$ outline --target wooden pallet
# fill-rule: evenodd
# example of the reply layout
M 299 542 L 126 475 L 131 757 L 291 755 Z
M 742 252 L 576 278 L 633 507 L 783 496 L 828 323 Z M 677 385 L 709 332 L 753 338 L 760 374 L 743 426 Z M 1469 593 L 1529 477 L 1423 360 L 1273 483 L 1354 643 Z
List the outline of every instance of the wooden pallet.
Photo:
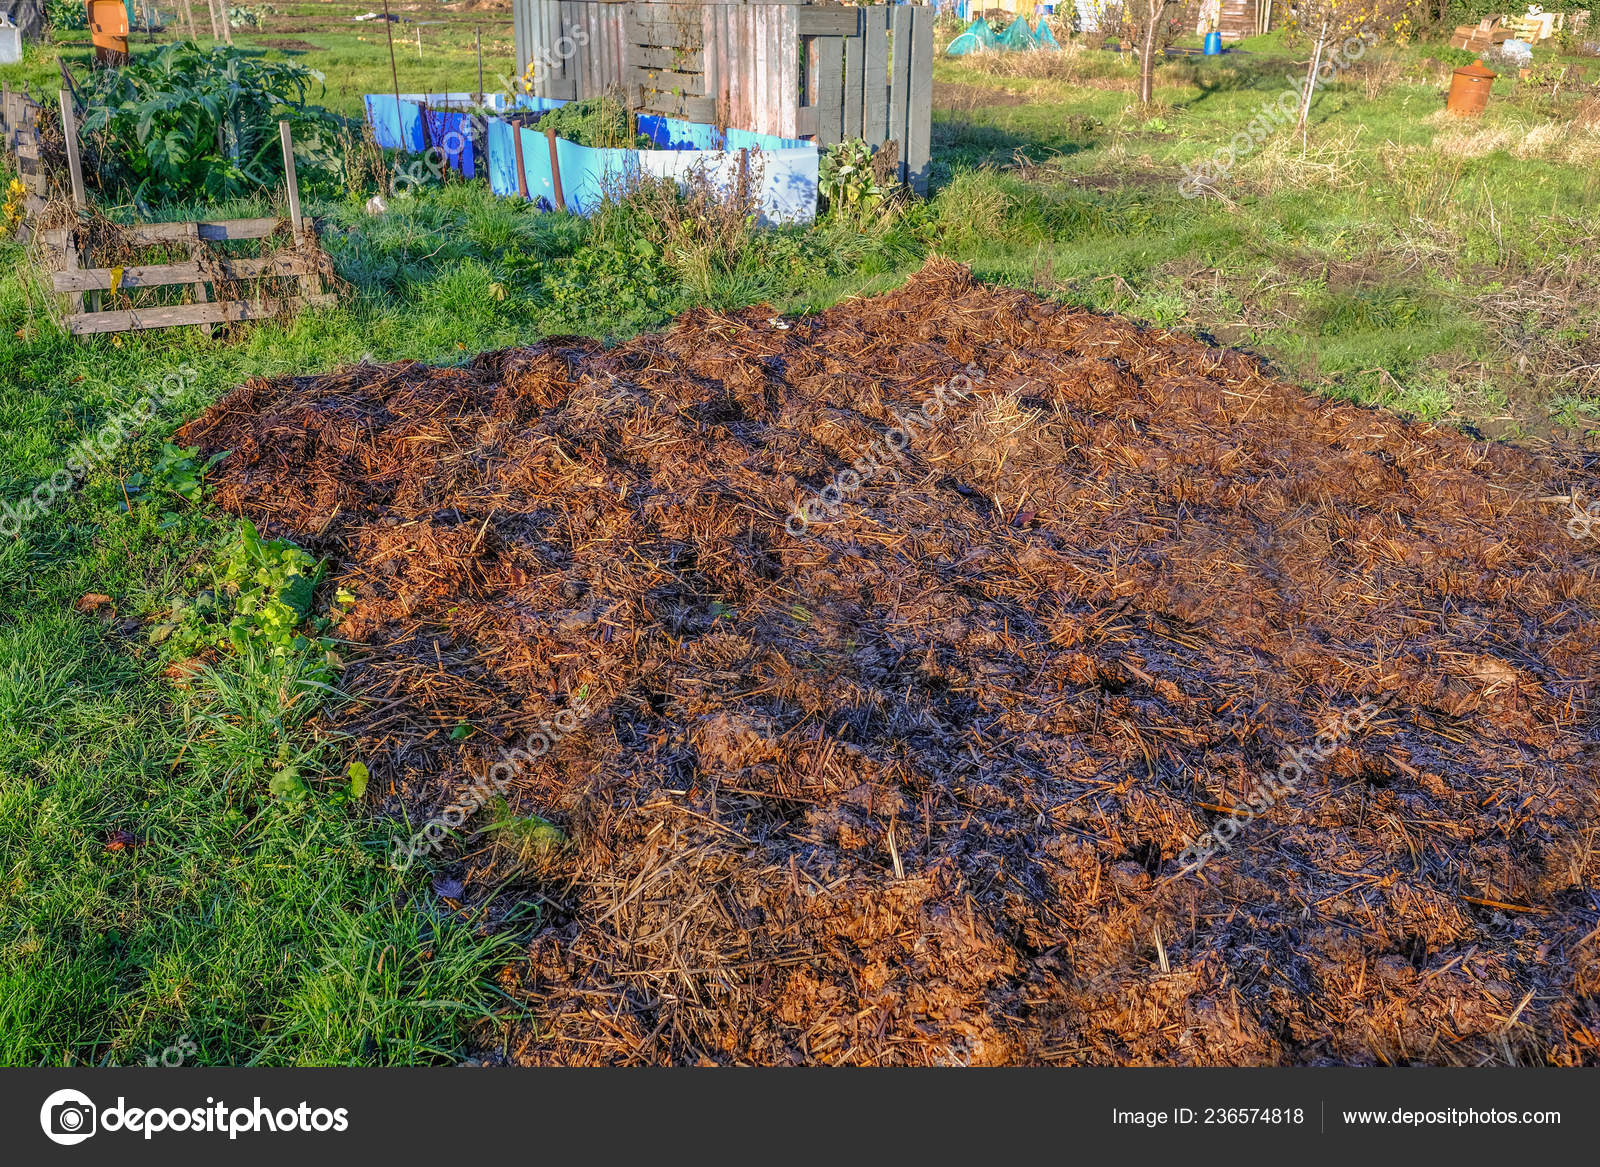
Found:
M 38 126 L 41 106 L 25 92 L 11 90 L 8 83 L 0 83 L 0 149 L 11 158 L 26 192 L 23 204 L 23 218 L 18 228 L 18 239 L 23 242 L 30 241 L 33 233 L 32 224 L 42 210 L 50 195 L 48 179 L 43 167 Z
M 214 325 L 270 318 L 314 306 L 332 306 L 338 298 L 324 291 L 315 228 L 302 215 L 290 128 L 286 120 L 279 124 L 293 247 L 260 257 L 211 256 L 207 243 L 266 239 L 281 228 L 282 220 L 271 218 L 133 224 L 125 230 L 130 247 L 175 246 L 188 251 L 188 261 L 113 267 L 92 266 L 92 257 L 83 254 L 76 226 L 55 228 L 38 233 L 53 292 L 64 298 L 66 308 L 60 321 L 73 336 L 194 325 L 209 333 Z M 106 308 L 104 302 L 119 291 L 154 287 L 188 287 L 193 289 L 194 303 L 134 308 Z M 76 116 L 71 95 L 63 90 L 59 95 L 74 205 L 87 208 L 78 143 Z M 214 300 L 217 281 L 251 283 L 267 279 L 291 279 L 299 293 L 283 298 L 267 297 L 258 286 L 249 299 Z

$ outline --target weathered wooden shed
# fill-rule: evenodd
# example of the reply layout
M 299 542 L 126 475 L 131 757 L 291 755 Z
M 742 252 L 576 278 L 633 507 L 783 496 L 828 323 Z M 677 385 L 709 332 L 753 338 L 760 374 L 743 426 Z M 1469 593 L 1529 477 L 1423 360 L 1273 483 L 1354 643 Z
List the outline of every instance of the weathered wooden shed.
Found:
M 934 9 L 926 5 L 872 5 L 810 4 L 764 0 L 679 0 L 673 4 L 629 0 L 513 0 L 517 64 L 537 97 L 572 100 L 618 92 L 633 110 L 827 145 L 860 137 L 876 146 L 894 142 L 904 179 L 925 191 L 930 161 Z

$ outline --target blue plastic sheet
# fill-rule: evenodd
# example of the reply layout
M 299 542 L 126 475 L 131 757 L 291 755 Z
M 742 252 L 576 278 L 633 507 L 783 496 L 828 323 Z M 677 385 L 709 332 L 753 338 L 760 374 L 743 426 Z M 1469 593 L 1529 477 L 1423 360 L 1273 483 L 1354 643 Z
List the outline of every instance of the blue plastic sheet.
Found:
M 423 150 L 422 141 L 421 110 L 418 104 L 397 99 L 392 95 L 365 95 L 365 103 L 368 123 L 372 126 L 377 145 L 384 149 L 404 149 L 414 153 Z
M 760 221 L 769 223 L 812 221 L 816 207 L 819 152 L 813 143 L 743 130 L 719 128 L 667 117 L 644 115 L 639 118 L 640 131 L 658 145 L 658 149 L 593 149 L 560 138 L 555 142 L 566 208 L 582 215 L 596 209 L 608 184 L 642 172 L 683 182 L 697 169 L 725 188 L 737 181 L 741 165 L 760 177 Z M 470 177 L 484 176 L 497 195 L 516 197 L 522 192 L 517 163 L 517 128 L 501 117 L 485 117 L 486 157 L 476 157 L 467 129 L 472 116 L 461 110 L 428 109 L 426 139 L 445 152 L 446 165 Z M 421 103 L 402 94 L 398 106 L 393 95 L 367 95 L 367 117 L 380 147 L 420 152 L 425 148 Z M 528 198 L 550 209 L 558 205 L 548 139 L 534 126 L 521 127 L 522 171 Z M 539 112 L 559 107 L 564 102 L 522 95 L 508 108 Z

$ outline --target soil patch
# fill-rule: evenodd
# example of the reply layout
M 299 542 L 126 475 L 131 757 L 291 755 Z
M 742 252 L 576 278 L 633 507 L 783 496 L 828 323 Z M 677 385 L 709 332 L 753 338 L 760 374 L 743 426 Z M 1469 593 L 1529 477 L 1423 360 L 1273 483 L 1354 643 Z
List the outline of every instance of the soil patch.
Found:
M 415 885 L 454 904 L 535 903 L 527 960 L 502 971 L 505 990 L 532 1003 L 539 1025 L 481 1035 L 519 1063 L 987 1064 L 1594 1063 L 1600 1030 L 1596 847 L 1596 540 L 1570 537 L 1568 490 L 1600 491 L 1578 452 L 1531 454 L 1304 394 L 1244 355 L 974 282 L 964 269 L 936 260 L 898 291 L 799 320 L 700 310 L 613 349 L 566 337 L 448 367 L 361 365 L 324 376 L 251 381 L 183 430 L 181 442 L 234 451 L 218 468 L 222 504 L 327 556 L 357 600 L 339 633 L 362 644 L 341 677 L 357 701 L 337 716 L 372 769 L 376 809 L 420 822 L 461 801 L 506 748 L 555 740 L 504 768 L 506 806 L 485 807 Z M 941 417 L 911 426 L 905 462 L 887 458 L 799 535 L 788 518 L 970 365 L 982 378 L 947 392 Z M 1184 874 L 1186 844 L 1254 803 L 1229 850 Z M 1304 760 L 1295 789 L 1266 800 L 1258 776 Z M 549 818 L 569 841 L 542 849 L 512 818 Z M 1348 733 L 1339 719 L 1365 702 L 1382 711 Z
M 935 109 L 968 112 L 982 108 L 1028 104 L 1029 100 L 1027 96 L 996 87 L 966 84 L 957 82 L 935 81 L 933 85 L 933 104 Z

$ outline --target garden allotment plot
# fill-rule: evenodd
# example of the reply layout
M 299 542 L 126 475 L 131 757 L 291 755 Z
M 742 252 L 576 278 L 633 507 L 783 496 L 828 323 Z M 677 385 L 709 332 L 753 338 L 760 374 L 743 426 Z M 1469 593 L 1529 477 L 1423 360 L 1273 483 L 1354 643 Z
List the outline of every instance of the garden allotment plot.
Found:
M 356 598 L 338 633 L 355 644 L 341 682 L 358 699 L 333 716 L 371 772 L 374 809 L 416 826 L 453 813 L 465 823 L 408 870 L 418 886 L 526 934 L 526 958 L 501 970 L 501 987 L 532 1004 L 538 1026 L 483 1037 L 521 1063 L 1194 1063 L 1580 1061 L 1593 1057 L 1596 955 L 1583 879 L 1595 806 L 1595 540 L 1572 535 L 1572 505 L 1600 488 L 1580 457 L 1535 456 L 1304 394 L 1238 353 L 974 283 L 963 269 L 935 260 L 901 290 L 802 319 L 700 310 L 613 349 L 571 338 L 490 354 L 458 368 L 361 365 L 321 377 L 251 381 L 183 430 L 181 441 L 232 453 L 218 468 L 222 505 L 331 559 L 335 582 Z M 1260 776 L 1310 757 L 1287 796 L 1262 802 Z M 1179 854 L 1207 832 L 1229 845 L 1187 873 Z M 547 751 L 514 752 L 551 720 L 569 727 Z M 1365 701 L 1379 712 L 1348 733 L 1333 728 Z M 965 370 L 972 389 L 938 397 Z

